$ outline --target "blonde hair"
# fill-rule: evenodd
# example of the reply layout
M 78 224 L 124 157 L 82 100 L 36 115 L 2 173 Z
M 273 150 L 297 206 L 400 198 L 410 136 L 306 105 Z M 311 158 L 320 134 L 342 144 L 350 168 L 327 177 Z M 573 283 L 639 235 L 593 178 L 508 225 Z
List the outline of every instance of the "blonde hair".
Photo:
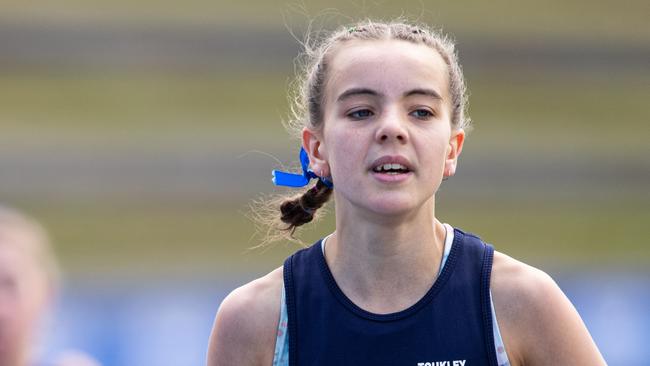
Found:
M 18 234 L 27 236 L 27 240 L 21 242 L 22 247 L 34 260 L 39 269 L 47 279 L 51 286 L 58 287 L 61 278 L 61 274 L 59 266 L 57 262 L 47 233 L 43 226 L 33 219 L 15 209 L 0 204 L 0 246 L 10 246 L 15 244 L 9 240 L 5 240 L 5 237 L 11 237 L 12 234 Z

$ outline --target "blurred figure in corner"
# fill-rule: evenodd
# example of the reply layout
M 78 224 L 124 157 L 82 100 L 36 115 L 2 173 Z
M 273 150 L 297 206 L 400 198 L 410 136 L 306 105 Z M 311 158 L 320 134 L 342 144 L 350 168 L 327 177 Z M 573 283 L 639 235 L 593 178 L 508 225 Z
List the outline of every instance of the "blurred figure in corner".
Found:
M 82 352 L 72 350 L 63 352 L 55 361 L 44 362 L 35 358 L 34 349 L 41 319 L 53 302 L 59 285 L 60 272 L 46 232 L 40 224 L 18 211 L 0 204 L 0 366 L 100 366 L 97 361 Z

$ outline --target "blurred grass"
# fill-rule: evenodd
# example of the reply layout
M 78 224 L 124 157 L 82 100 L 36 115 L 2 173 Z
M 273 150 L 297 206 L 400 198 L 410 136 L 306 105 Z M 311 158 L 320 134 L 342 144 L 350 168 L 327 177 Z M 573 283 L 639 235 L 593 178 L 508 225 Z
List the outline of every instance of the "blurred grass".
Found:
M 288 78 L 278 75 L 171 75 L 149 74 L 64 75 L 2 74 L 0 80 L 2 138 L 4 148 L 65 142 L 65 146 L 114 149 L 127 145 L 175 148 L 217 143 L 225 145 L 252 140 L 263 149 L 275 144 L 286 147 L 287 137 L 279 121 L 287 115 L 286 91 Z M 133 202 L 124 200 L 88 202 L 15 202 L 33 214 L 51 230 L 62 260 L 71 275 L 130 276 L 264 272 L 281 265 L 283 258 L 299 248 L 292 244 L 261 250 L 248 251 L 255 243 L 252 224 L 243 215 L 245 201 L 212 202 L 208 196 L 203 202 Z M 642 158 L 648 154 L 647 137 L 647 76 L 632 79 L 627 75 L 569 79 L 564 75 L 534 75 L 523 79 L 507 73 L 469 74 L 471 114 L 476 128 L 468 141 L 467 156 L 501 151 L 522 156 L 540 154 L 578 154 L 615 159 L 629 157 Z M 441 220 L 478 234 L 507 254 L 540 267 L 565 265 L 590 267 L 605 265 L 648 266 L 650 258 L 644 239 L 650 235 L 646 224 L 650 219 L 646 201 L 623 196 L 600 202 L 529 202 L 487 201 L 474 204 L 465 200 L 447 202 L 442 192 L 438 210 Z M 301 237 L 308 244 L 334 229 L 331 214 L 323 223 L 309 227 Z
M 225 0 L 219 1 L 195 0 L 181 2 L 145 0 L 93 1 L 74 0 L 50 2 L 10 0 L 2 2 L 0 19 L 11 22 L 38 21 L 63 21 L 68 23 L 81 22 L 117 22 L 138 24 L 149 23 L 223 25 L 242 25 L 254 27 L 282 27 L 285 23 L 294 28 L 304 26 L 307 21 L 316 19 L 318 23 L 347 22 L 346 17 L 358 18 L 368 16 L 389 18 L 404 15 L 430 23 L 444 25 L 448 31 L 480 34 L 484 37 L 497 37 L 501 39 L 534 38 L 591 40 L 629 42 L 641 42 L 650 40 L 650 32 L 640 31 L 647 28 L 647 1 L 639 0 L 616 1 L 612 0 L 593 2 L 585 0 L 561 1 L 563 0 L 514 2 L 503 0 L 424 3 L 420 0 L 388 1 L 345 0 L 325 1 L 260 1 L 248 2 Z
M 452 224 L 475 233 L 486 241 L 495 245 L 495 249 L 532 265 L 549 268 L 593 268 L 622 267 L 631 270 L 635 268 L 646 268 L 650 262 L 650 255 L 645 238 L 650 234 L 647 224 L 650 220 L 650 212 L 647 201 L 575 202 L 500 202 L 445 202 L 439 205 L 438 213 Z
M 22 202 L 19 206 L 25 208 L 48 227 L 64 266 L 72 276 L 91 273 L 99 278 L 110 276 L 190 275 L 236 273 L 253 270 L 261 264 L 269 266 L 269 258 L 259 252 L 249 253 L 249 249 L 257 243 L 251 242 L 252 225 L 243 214 L 244 207 L 227 203 L 211 202 L 207 204 L 193 203 L 182 203 L 170 204 L 146 202 L 134 203 L 118 202 L 68 203 L 64 206 L 42 206 L 38 203 Z
M 493 73 L 486 77 L 469 77 L 470 103 L 470 116 L 482 141 L 497 149 L 501 146 L 514 150 L 543 152 L 562 155 L 562 151 L 574 153 L 617 158 L 633 155 L 643 157 L 650 153 L 648 144 L 650 113 L 645 106 L 650 95 L 647 86 L 650 82 L 648 75 L 599 75 L 586 78 L 560 74 L 531 74 L 525 77 L 519 74 L 515 77 Z
M 104 75 L 50 76 L 24 74 L 0 74 L 0 98 L 2 105 L 0 116 L 3 132 L 0 138 L 4 146 L 57 143 L 64 141 L 69 146 L 116 147 L 122 145 L 153 146 L 187 146 L 223 144 L 227 146 L 242 140 L 255 141 L 262 147 L 285 145 L 288 138 L 280 122 L 288 117 L 286 93 L 290 76 L 270 74 L 202 75 L 119 74 Z M 650 150 L 648 146 L 650 112 L 645 107 L 649 95 L 647 86 L 650 81 L 647 75 L 614 75 L 571 79 L 561 74 L 539 74 L 522 79 L 506 73 L 468 75 L 470 98 L 470 114 L 476 127 L 470 142 L 477 148 L 488 147 L 493 150 L 523 149 L 527 153 L 543 152 L 554 153 L 569 152 L 613 157 L 630 156 L 646 156 Z
M 286 93 L 292 59 L 286 59 L 286 75 L 254 70 L 238 73 L 215 66 L 215 73 L 114 72 L 98 70 L 3 70 L 0 74 L 0 150 L 31 151 L 41 146 L 115 150 L 133 146 L 154 150 L 208 146 L 235 147 L 243 141 L 264 150 L 274 146 L 284 148 L 289 140 L 279 121 L 287 117 Z M 260 30 L 290 28 L 300 35 L 309 19 L 319 23 L 346 22 L 345 17 L 376 16 L 392 18 L 401 14 L 440 26 L 460 38 L 511 40 L 528 45 L 538 42 L 569 44 L 646 45 L 650 39 L 647 29 L 648 1 L 559 1 L 535 2 L 479 1 L 423 3 L 419 1 L 371 1 L 249 2 L 193 0 L 182 2 L 142 0 L 40 2 L 9 0 L 0 5 L 0 23 L 55 24 L 89 24 L 164 28 L 213 27 Z M 252 272 L 263 273 L 281 265 L 283 259 L 298 247 L 281 245 L 263 250 L 247 251 L 254 244 L 252 223 L 243 216 L 247 204 L 234 198 L 222 202 L 207 196 L 201 201 L 136 202 L 125 199 L 63 202 L 37 200 L 19 201 L 8 202 L 34 215 L 50 229 L 63 263 L 71 276 L 171 276 Z M 647 109 L 649 74 L 627 74 L 625 70 L 584 73 L 551 73 L 534 70 L 471 70 L 466 70 L 470 93 L 470 115 L 475 123 L 465 155 L 505 153 L 523 159 L 532 156 L 597 158 L 614 165 L 620 159 L 647 159 L 650 115 Z M 477 234 L 503 252 L 533 265 L 600 267 L 604 265 L 647 268 L 650 263 L 648 245 L 650 214 L 647 199 L 620 195 L 596 202 L 573 200 L 528 200 L 447 198 L 442 191 L 436 212 L 441 220 Z M 301 237 L 308 244 L 334 229 L 332 214 L 321 223 L 309 226 Z
M 133 74 L 129 73 L 65 75 L 4 73 L 0 75 L 0 98 L 2 105 L 0 116 L 3 132 L 0 138 L 6 144 L 20 144 L 34 142 L 43 143 L 65 141 L 69 144 L 83 146 L 95 146 L 108 145 L 113 148 L 122 144 L 144 146 L 184 142 L 194 144 L 196 138 L 205 140 L 207 136 L 227 136 L 240 135 L 254 128 L 253 137 L 285 135 L 279 121 L 286 116 L 286 78 L 279 75 L 250 73 L 245 76 L 203 75 L 186 76 L 175 74 Z M 231 136 L 226 141 L 234 141 Z M 203 143 L 213 143 L 209 139 Z
M 143 276 L 214 275 L 233 273 L 263 273 L 281 265 L 284 258 L 301 247 L 291 243 L 281 243 L 268 248 L 249 250 L 260 241 L 254 234 L 254 226 L 245 216 L 246 202 L 221 203 L 217 202 L 163 204 L 159 203 L 135 203 L 69 204 L 64 207 L 48 206 L 25 202 L 21 204 L 49 228 L 65 267 L 72 276 L 85 273 L 101 278 L 105 276 Z M 504 253 L 533 265 L 553 269 L 569 266 L 573 268 L 607 267 L 646 268 L 650 263 L 650 254 L 643 239 L 650 235 L 650 213 L 645 202 L 558 202 L 551 204 L 533 201 L 523 202 L 486 201 L 470 202 L 448 201 L 441 194 L 437 214 L 440 220 L 478 235 Z M 330 211 L 322 221 L 305 227 L 299 236 L 306 245 L 334 230 L 333 215 Z

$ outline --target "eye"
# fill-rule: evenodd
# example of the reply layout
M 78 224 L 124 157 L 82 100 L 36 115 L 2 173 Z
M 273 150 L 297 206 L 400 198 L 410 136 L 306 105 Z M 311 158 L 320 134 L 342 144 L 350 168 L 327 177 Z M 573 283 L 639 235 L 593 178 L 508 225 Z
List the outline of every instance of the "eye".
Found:
M 362 110 L 357 110 L 350 113 L 346 116 L 353 118 L 352 119 L 358 120 L 367 118 L 372 116 L 373 114 L 372 110 L 366 109 L 360 109 Z
M 434 115 L 430 110 L 426 109 L 417 109 L 412 112 L 409 114 L 417 118 L 422 119 L 427 119 L 433 117 Z

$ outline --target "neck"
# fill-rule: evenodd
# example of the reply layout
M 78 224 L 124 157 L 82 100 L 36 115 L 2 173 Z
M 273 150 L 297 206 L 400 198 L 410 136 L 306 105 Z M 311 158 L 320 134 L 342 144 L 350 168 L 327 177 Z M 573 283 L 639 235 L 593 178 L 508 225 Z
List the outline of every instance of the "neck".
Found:
M 366 310 L 379 313 L 395 312 L 408 307 L 421 298 L 432 285 L 437 275 L 444 248 L 445 228 L 434 216 L 434 196 L 419 208 L 406 215 L 386 217 L 361 214 L 356 210 L 336 205 L 336 231 L 327 241 L 326 260 L 337 283 L 343 292 L 355 303 Z

